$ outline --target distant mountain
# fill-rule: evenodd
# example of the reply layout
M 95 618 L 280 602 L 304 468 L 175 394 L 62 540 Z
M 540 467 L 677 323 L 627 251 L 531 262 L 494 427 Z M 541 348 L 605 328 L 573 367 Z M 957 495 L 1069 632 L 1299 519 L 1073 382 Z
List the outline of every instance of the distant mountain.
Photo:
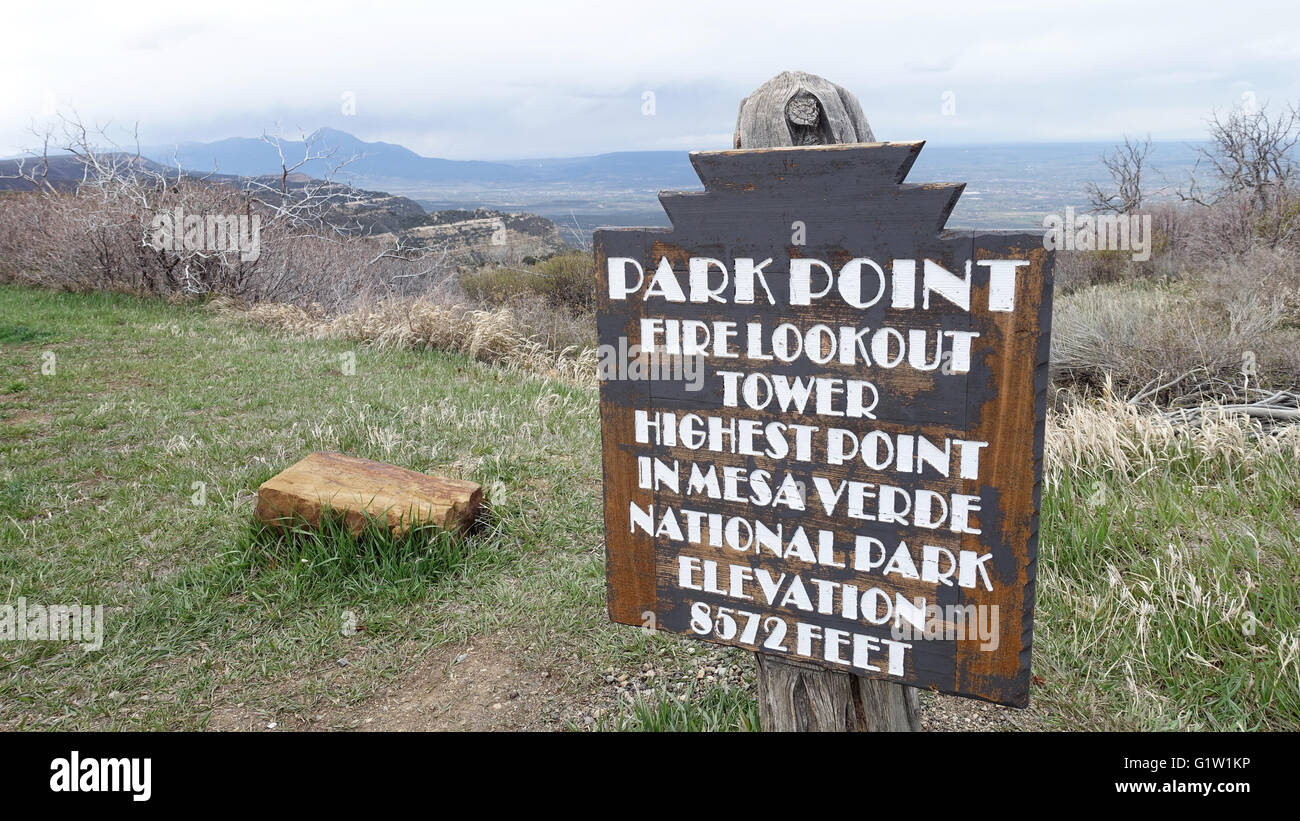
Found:
M 193 171 L 212 171 L 243 176 L 259 176 L 279 173 L 282 166 L 280 150 L 284 153 L 284 163 L 291 167 L 309 155 L 329 153 L 330 157 L 308 161 L 295 171 L 317 178 L 346 177 L 366 182 L 399 179 L 424 182 L 460 182 L 475 183 L 509 181 L 517 176 L 510 166 L 478 161 L 456 161 L 423 157 L 401 146 L 383 142 L 365 142 L 345 132 L 322 127 L 304 140 L 281 139 L 280 148 L 260 138 L 235 137 L 207 143 L 188 142 L 173 146 L 153 146 L 142 149 L 143 155 L 161 163 L 180 166 Z M 349 161 L 339 173 L 334 173 L 337 165 Z
M 285 162 L 292 167 L 310 152 L 314 155 L 332 151 L 330 158 L 307 162 L 296 171 L 317 178 L 344 177 L 360 184 L 381 186 L 396 180 L 408 184 L 543 184 L 570 182 L 611 186 L 659 186 L 665 183 L 698 186 L 698 178 L 691 168 L 685 152 L 669 151 L 620 152 L 588 157 L 493 162 L 449 160 L 422 156 L 402 146 L 384 142 L 366 142 L 337 129 L 322 128 L 303 140 L 280 140 Z M 141 154 L 157 162 L 198 172 L 214 171 L 241 176 L 259 176 L 279 173 L 282 163 L 278 148 L 260 138 L 235 137 L 206 143 L 188 142 L 173 146 L 154 146 L 143 148 Z M 336 166 L 351 159 L 337 174 L 333 173 Z
M 488 208 L 507 213 L 530 212 L 557 222 L 564 236 L 584 234 L 597 226 L 665 226 L 669 222 L 657 198 L 661 190 L 698 190 L 702 187 L 685 151 L 632 151 L 581 157 L 475 162 L 423 157 L 397 144 L 363 141 L 343 131 L 322 128 L 311 137 L 319 148 L 335 148 L 336 159 L 359 156 L 336 180 L 412 200 L 429 210 Z M 929 141 L 909 175 L 909 182 L 967 182 L 967 186 L 948 224 L 958 228 L 1041 228 L 1044 214 L 1060 212 L 1064 207 L 1087 208 L 1087 184 L 1111 185 L 1110 176 L 1099 157 L 1114 147 L 1106 143 L 1035 143 L 984 145 L 957 145 Z M 145 149 L 144 156 L 174 168 L 173 150 L 189 171 L 209 174 L 214 167 L 226 174 L 279 176 L 280 160 L 275 148 L 258 139 L 236 138 L 214 142 Z M 1152 202 L 1173 198 L 1172 189 L 1185 181 L 1197 158 L 1198 143 L 1157 142 L 1150 160 L 1149 189 Z M 319 161 L 297 170 L 314 177 L 326 177 L 330 166 Z M 303 155 L 304 143 L 285 142 L 286 156 L 295 162 Z M 60 169 L 75 176 L 79 169 Z

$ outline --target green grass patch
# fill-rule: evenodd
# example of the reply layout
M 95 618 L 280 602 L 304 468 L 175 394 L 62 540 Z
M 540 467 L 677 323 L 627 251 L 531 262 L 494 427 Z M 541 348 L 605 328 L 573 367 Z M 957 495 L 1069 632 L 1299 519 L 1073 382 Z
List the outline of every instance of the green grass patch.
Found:
M 751 691 L 723 685 L 697 689 L 693 687 L 678 695 L 659 691 L 652 697 L 637 697 L 627 709 L 600 722 L 599 729 L 608 731 L 629 732 L 751 732 L 759 730 L 758 704 Z
M 31 328 L 24 324 L 0 324 L 0 345 L 12 345 L 23 344 L 48 338 L 53 335 L 50 331 Z
M 0 396 L 0 420 L 24 414 L 0 436 L 0 602 L 105 604 L 105 648 L 94 653 L 49 642 L 0 642 L 0 726 L 75 729 L 196 729 L 229 705 L 293 719 L 322 707 L 360 703 L 439 648 L 486 635 L 520 636 L 520 664 L 575 668 L 593 652 L 612 663 L 643 643 L 636 634 L 604 623 L 595 390 L 507 373 L 462 356 L 299 339 L 259 331 L 196 308 L 109 294 L 77 295 L 0 286 L 0 325 L 48 328 L 56 368 L 45 374 L 41 348 L 0 346 L 0 384 L 24 383 L 25 391 Z M 259 529 L 250 518 L 257 485 L 313 450 L 332 450 L 484 484 L 492 515 L 459 542 L 418 532 L 399 544 Z M 319 675 L 345 656 L 350 662 L 342 674 Z M 355 375 L 338 367 L 343 355 L 355 357 Z M 344 635 L 345 613 L 356 619 L 356 633 Z
M 420 602 L 426 590 L 463 565 L 472 547 L 467 539 L 429 526 L 412 528 L 400 535 L 394 535 L 380 519 L 369 518 L 357 533 L 350 529 L 341 514 L 325 514 L 317 527 L 301 521 L 271 525 L 258 521 L 253 522 L 228 568 L 237 578 L 255 579 L 259 594 L 277 598 L 283 607 L 323 598 L 380 597 L 398 603 Z
M 1085 468 L 1068 474 L 1044 496 L 1033 668 L 1045 684 L 1033 694 L 1050 727 L 1141 730 L 1294 730 L 1300 727 L 1300 460 L 1292 445 L 1269 449 L 1230 433 L 1201 433 L 1205 442 L 1219 436 L 1225 443 L 1205 451 L 1186 433 L 1168 444 L 1155 444 L 1149 459 L 1123 470 Z

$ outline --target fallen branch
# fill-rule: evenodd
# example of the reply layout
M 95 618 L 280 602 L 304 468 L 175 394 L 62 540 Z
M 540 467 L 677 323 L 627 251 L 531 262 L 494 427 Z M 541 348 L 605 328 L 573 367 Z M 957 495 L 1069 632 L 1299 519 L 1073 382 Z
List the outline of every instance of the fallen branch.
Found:
M 1226 404 L 1206 405 L 1196 408 L 1180 408 L 1163 411 L 1162 415 L 1168 420 L 1181 422 L 1191 425 L 1200 424 L 1208 412 L 1243 414 L 1255 418 L 1284 423 L 1289 422 L 1300 422 L 1300 393 L 1277 391 L 1256 402 Z

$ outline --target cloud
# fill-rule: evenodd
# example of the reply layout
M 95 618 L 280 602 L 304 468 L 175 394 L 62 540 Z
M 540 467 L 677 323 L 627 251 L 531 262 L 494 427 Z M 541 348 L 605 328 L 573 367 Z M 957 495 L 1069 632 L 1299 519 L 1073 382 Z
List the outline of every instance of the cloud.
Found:
M 1296 6 L 1186 2 L 1177 9 L 1104 0 L 1082 4 L 934 2 L 919 14 L 914 6 L 824 1 L 815 13 L 770 0 L 725 5 L 669 0 L 635 6 L 603 2 L 378 3 L 230 1 L 217 8 L 145 0 L 125 15 L 115 5 L 75 4 L 54 25 L 34 3 L 7 11 L 6 29 L 27 34 L 7 39 L 0 66 L 0 154 L 31 144 L 28 124 L 47 115 L 52 101 L 92 122 L 139 123 L 145 140 L 163 142 L 257 134 L 277 123 L 287 128 L 337 127 L 366 138 L 399 142 L 428 155 L 461 158 L 539 157 L 688 145 L 691 138 L 730 136 L 739 100 L 773 74 L 791 68 L 816 72 L 857 92 L 878 135 L 968 141 L 1114 138 L 1127 131 L 1174 139 L 1203 133 L 1203 115 L 1239 102 L 1243 90 L 1279 102 L 1299 98 L 1293 72 L 1300 56 Z M 955 94 L 956 115 L 941 114 L 941 95 Z M 343 114 L 342 93 L 355 93 L 356 115 Z M 654 115 L 643 114 L 643 94 L 655 93 Z

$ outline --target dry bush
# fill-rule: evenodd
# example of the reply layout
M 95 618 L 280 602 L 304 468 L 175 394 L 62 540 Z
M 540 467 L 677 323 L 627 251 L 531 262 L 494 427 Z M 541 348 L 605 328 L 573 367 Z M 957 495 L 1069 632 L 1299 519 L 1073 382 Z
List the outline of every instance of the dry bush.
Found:
M 1286 304 L 1289 320 L 1293 326 L 1300 323 L 1300 254 L 1287 249 L 1272 249 L 1259 247 L 1240 255 L 1207 259 L 1191 279 L 1201 285 L 1207 298 L 1222 303 L 1243 301 L 1251 297 L 1278 298 Z
M 0 200 L 0 257 L 7 261 L 0 275 L 9 281 L 75 291 L 105 290 L 164 296 L 222 295 L 249 302 L 272 300 L 303 304 L 318 303 L 336 311 L 361 298 L 394 293 L 423 293 L 444 284 L 451 275 L 451 265 L 430 264 L 428 257 L 402 258 L 370 240 L 342 235 L 325 225 L 310 226 L 276 219 L 271 210 L 233 189 L 184 180 L 180 184 L 145 190 L 33 192 Z M 255 259 L 243 259 L 238 251 L 195 251 L 158 249 L 151 241 L 154 215 L 179 209 L 189 215 L 257 215 L 260 219 L 260 252 Z
M 241 309 L 228 302 L 216 307 L 263 326 L 315 338 L 339 338 L 386 347 L 431 348 L 462 353 L 476 359 L 513 368 L 586 382 L 594 380 L 597 359 L 594 347 L 569 346 L 558 350 L 520 331 L 520 324 L 510 308 L 480 309 L 436 299 L 390 297 L 355 307 L 349 311 L 334 313 L 282 303 L 264 303 Z
M 1109 377 L 1119 394 L 1167 403 L 1214 399 L 1247 400 L 1246 387 L 1296 390 L 1300 381 L 1300 247 L 1272 243 L 1254 222 L 1259 217 L 1244 196 L 1226 196 L 1208 205 L 1166 204 L 1153 208 L 1153 257 L 1145 268 L 1130 262 L 1126 253 L 1084 252 L 1057 254 L 1057 293 L 1053 320 L 1052 373 L 1058 384 L 1096 390 Z
M 1249 192 L 1226 193 L 1206 206 L 1193 205 L 1166 209 L 1177 212 L 1180 225 L 1177 248 L 1185 257 L 1218 258 L 1248 253 L 1260 249 L 1288 250 L 1294 253 L 1300 251 L 1300 194 L 1293 188 L 1276 189 L 1263 204 Z
M 506 304 L 521 298 L 541 299 L 552 306 L 566 309 L 578 314 L 588 314 L 594 311 L 596 302 L 596 279 L 591 253 L 572 250 L 525 266 L 490 265 L 473 271 L 462 272 L 460 278 L 461 288 L 472 298 L 495 304 Z
M 517 367 L 531 365 L 572 376 L 583 372 L 589 360 L 594 374 L 594 325 L 589 314 L 576 314 L 529 291 L 493 306 L 466 299 L 455 279 L 455 260 L 435 249 L 397 250 L 368 239 L 339 233 L 328 226 L 276 219 L 265 208 L 232 189 L 188 181 L 151 190 L 142 198 L 138 185 L 109 192 L 33 192 L 0 200 L 0 258 L 7 262 L 0 275 L 10 281 L 76 291 L 108 290 L 150 295 L 219 297 L 222 308 L 247 307 L 251 319 L 283 329 L 320 336 L 339 336 L 375 344 L 439 348 Z M 150 245 L 150 224 L 156 212 L 179 207 L 187 214 L 233 213 L 238 207 L 267 215 L 260 237 L 260 255 L 254 260 L 242 260 L 238 253 L 196 253 L 160 251 Z M 583 270 L 594 287 L 587 256 Z
M 1126 402 L 1109 390 L 1103 390 L 1099 396 L 1070 403 L 1064 410 L 1049 413 L 1045 434 L 1045 481 L 1050 485 L 1067 476 L 1113 474 L 1132 478 L 1156 464 L 1171 468 L 1177 462 L 1224 459 L 1233 464 L 1248 465 L 1255 461 L 1280 456 L 1300 460 L 1300 425 L 1287 425 L 1265 428 L 1258 419 L 1206 404 L 1200 424 L 1193 427 L 1178 424 L 1161 414 Z
M 1120 394 L 1169 401 L 1180 398 L 1230 395 L 1233 386 L 1243 384 L 1247 361 L 1255 361 L 1258 386 L 1292 390 L 1300 381 L 1300 361 L 1295 354 L 1300 337 L 1296 330 L 1295 291 L 1283 292 L 1240 284 L 1233 289 L 1202 280 L 1170 286 L 1131 283 L 1090 287 L 1057 300 L 1052 327 L 1052 375 L 1057 382 L 1096 389 L 1109 379 Z M 1241 270 L 1226 263 L 1216 277 Z
M 1055 284 L 1055 293 L 1061 296 L 1095 285 L 1124 283 L 1152 277 L 1155 273 L 1157 260 L 1165 258 L 1153 256 L 1152 260 L 1144 262 L 1133 261 L 1131 251 L 1063 251 L 1057 250 L 1053 272 Z
M 502 307 L 507 308 L 513 317 L 521 334 L 537 340 L 552 349 L 558 350 L 569 347 L 580 349 L 593 348 L 597 345 L 594 312 L 577 312 L 569 309 L 554 307 L 532 295 L 521 295 L 506 302 Z
M 1231 197 L 1209 206 L 1167 202 L 1150 205 L 1143 213 L 1151 217 L 1151 258 L 1144 261 L 1133 261 L 1131 251 L 1058 251 L 1055 257 L 1054 277 L 1056 294 L 1066 295 L 1091 286 L 1130 282 L 1147 279 L 1168 282 L 1194 277 L 1210 265 L 1233 261 L 1242 256 L 1264 251 L 1285 249 L 1271 247 L 1257 235 L 1248 210 L 1243 209 L 1241 200 Z
M 71 290 L 109 290 L 163 296 L 222 295 L 247 301 L 288 300 L 301 304 L 314 301 L 335 310 L 378 293 L 423 293 L 441 284 L 453 271 L 452 262 L 442 248 L 410 249 L 386 247 L 360 241 L 357 221 L 348 217 L 350 207 L 366 201 L 365 193 L 331 180 L 349 161 L 332 164 L 333 150 L 318 150 L 312 138 L 304 137 L 301 157 L 287 157 L 285 144 L 275 134 L 262 137 L 280 153 L 281 173 L 275 176 L 198 178 L 180 169 L 161 166 L 117 145 L 103 129 L 93 130 L 75 118 L 59 117 L 59 125 L 40 135 L 42 147 L 5 166 L 6 179 L 25 193 L 0 200 L 0 256 L 7 260 L 0 274 L 10 280 Z M 323 180 L 296 173 L 307 167 L 325 170 Z M 230 229 L 236 221 L 241 230 L 232 237 Z
M 1148 169 L 1152 147 L 1149 134 L 1144 140 L 1134 140 L 1125 135 L 1123 145 L 1119 145 L 1100 158 L 1115 186 L 1115 190 L 1104 190 L 1095 183 L 1090 183 L 1086 188 L 1093 211 L 1127 215 L 1140 210 L 1147 194 L 1143 181 L 1144 171 Z

